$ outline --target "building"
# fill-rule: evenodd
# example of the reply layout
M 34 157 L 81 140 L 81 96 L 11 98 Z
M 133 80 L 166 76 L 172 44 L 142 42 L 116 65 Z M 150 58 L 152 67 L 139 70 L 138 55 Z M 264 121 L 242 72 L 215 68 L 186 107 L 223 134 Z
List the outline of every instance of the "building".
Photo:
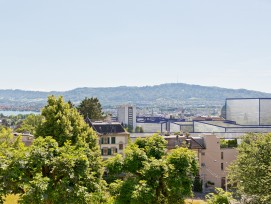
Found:
M 97 134 L 99 138 L 99 143 L 101 151 L 101 154 L 103 159 L 107 159 L 113 156 L 114 154 L 118 153 L 124 155 L 124 150 L 125 148 L 128 144 L 128 142 L 130 135 L 129 133 L 125 131 L 125 130 L 120 123 L 116 122 L 109 123 L 107 122 L 98 121 L 94 122 L 91 122 L 91 120 L 87 118 L 86 121 L 93 129 Z
M 240 125 L 259 126 L 271 126 L 271 98 L 228 98 L 225 105 L 226 111 L 226 119 L 231 121 L 235 121 L 237 125 L 238 124 Z
M 227 167 L 235 160 L 238 153 L 236 149 L 237 145 L 237 139 L 222 139 L 213 134 L 201 134 L 197 136 L 173 135 L 163 137 L 167 142 L 167 151 L 183 146 L 188 148 L 195 152 L 196 157 L 198 158 L 199 168 L 199 177 L 201 178 L 203 185 L 203 192 L 213 191 L 215 187 L 226 189 L 227 177 Z M 138 137 L 147 137 L 151 135 L 146 133 L 141 134 L 137 133 L 131 135 L 131 140 L 134 141 Z
M 227 182 L 227 169 L 230 164 L 236 159 L 238 152 L 236 148 L 237 146 L 237 139 L 222 139 L 213 134 L 206 134 L 202 135 L 204 142 L 205 148 L 201 149 L 198 156 L 200 168 L 199 174 L 203 182 L 203 189 L 206 193 L 206 191 L 213 191 L 215 187 L 220 187 L 226 190 Z
M 117 114 L 118 122 L 119 122 L 125 126 L 130 126 L 134 131 L 136 127 L 136 107 L 132 105 L 122 105 L 117 108 Z
M 13 134 L 15 138 L 14 139 L 18 137 L 19 136 L 21 136 L 22 142 L 27 146 L 33 145 L 32 144 L 34 140 L 34 136 L 29 133 L 20 133 L 14 132 Z

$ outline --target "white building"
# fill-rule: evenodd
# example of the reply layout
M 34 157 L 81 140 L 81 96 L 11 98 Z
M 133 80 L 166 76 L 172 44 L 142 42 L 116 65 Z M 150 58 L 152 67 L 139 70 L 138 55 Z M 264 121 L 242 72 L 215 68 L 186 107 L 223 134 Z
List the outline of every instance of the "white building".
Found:
M 135 131 L 136 125 L 136 107 L 132 105 L 122 105 L 117 108 L 117 112 L 118 122 L 123 123 L 123 125 L 127 126 L 131 126 Z

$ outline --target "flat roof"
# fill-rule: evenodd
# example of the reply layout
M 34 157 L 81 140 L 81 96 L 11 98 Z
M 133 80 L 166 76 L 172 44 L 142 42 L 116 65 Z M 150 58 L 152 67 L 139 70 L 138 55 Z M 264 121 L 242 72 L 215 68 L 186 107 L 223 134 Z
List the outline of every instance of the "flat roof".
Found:
M 215 126 L 225 128 L 271 128 L 271 126 L 265 126 L 249 125 L 240 125 L 236 124 L 228 123 L 224 121 L 195 121 L 195 123 L 198 122 L 198 123 L 202 123 Z

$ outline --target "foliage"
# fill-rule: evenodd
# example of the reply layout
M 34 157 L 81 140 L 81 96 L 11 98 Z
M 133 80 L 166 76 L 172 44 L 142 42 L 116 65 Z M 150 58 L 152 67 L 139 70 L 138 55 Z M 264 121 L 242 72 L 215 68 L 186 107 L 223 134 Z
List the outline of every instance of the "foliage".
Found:
M 207 204 L 230 204 L 230 201 L 234 200 L 233 199 L 232 194 L 230 192 L 226 192 L 222 189 L 220 188 L 216 188 L 215 191 L 217 193 L 209 193 L 206 197 Z
M 185 148 L 178 148 L 167 154 L 165 150 L 166 146 L 166 140 L 164 140 L 162 136 L 154 135 L 145 139 L 139 138 L 133 144 L 129 144 L 125 151 L 125 158 L 119 156 L 116 158 L 109 159 L 106 161 L 110 176 L 121 172 L 125 172 L 124 181 L 118 180 L 110 184 L 110 193 L 115 197 L 116 203 L 122 204 L 123 203 L 131 204 L 152 203 L 173 203 L 184 203 L 184 198 L 192 194 L 192 187 L 193 179 L 197 171 L 197 162 L 194 153 Z
M 230 167 L 229 178 L 230 183 L 235 185 L 239 194 L 248 198 L 253 198 L 254 202 L 260 204 L 267 203 L 271 203 L 271 167 L 271 134 L 260 134 L 252 133 L 245 135 L 242 139 L 242 143 L 238 147 L 239 154 L 238 154 L 237 158 Z
M 31 114 L 29 115 L 23 120 L 21 125 L 16 129 L 17 132 L 22 133 L 28 132 L 33 135 L 37 134 L 36 133 L 36 128 L 41 125 L 42 119 L 43 117 L 40 115 Z
M 226 139 L 228 140 L 224 139 L 220 139 L 220 147 L 223 148 L 236 148 L 238 146 L 237 141 L 237 139 Z
M 82 114 L 84 118 L 88 118 L 87 117 L 94 120 L 99 120 L 104 118 L 103 114 L 105 114 L 102 111 L 102 107 L 98 99 L 93 97 L 89 98 L 86 97 L 84 100 L 82 100 L 78 107 L 77 106 L 78 111 Z
M 136 126 L 135 131 L 137 133 L 144 133 L 144 131 L 142 127 Z
M 43 109 L 42 113 L 43 119 L 37 130 L 37 135 L 42 136 L 36 138 L 30 147 L 25 147 L 18 136 L 16 140 L 11 133 L 11 130 L 7 130 L 3 129 L 0 134 L 0 193 L 0 198 L 9 194 L 19 194 L 21 203 L 60 203 L 99 203 L 106 203 L 105 183 L 102 179 L 103 169 L 100 153 L 97 143 L 97 137 L 95 133 L 84 121 L 81 115 L 67 103 L 63 101 L 62 96 L 58 99 L 52 96 L 48 98 L 48 105 Z
M 87 143 L 91 149 L 95 149 L 97 152 L 97 137 L 94 131 L 87 125 L 82 117 L 75 108 L 71 108 L 69 104 L 64 102 L 63 97 L 57 98 L 53 96 L 48 96 L 48 104 L 42 109 L 42 113 L 43 119 L 41 123 L 38 127 L 36 131 L 36 135 L 44 137 L 51 136 L 58 142 L 59 146 L 62 146 L 67 140 L 71 141 L 73 145 L 78 143 L 83 144 Z

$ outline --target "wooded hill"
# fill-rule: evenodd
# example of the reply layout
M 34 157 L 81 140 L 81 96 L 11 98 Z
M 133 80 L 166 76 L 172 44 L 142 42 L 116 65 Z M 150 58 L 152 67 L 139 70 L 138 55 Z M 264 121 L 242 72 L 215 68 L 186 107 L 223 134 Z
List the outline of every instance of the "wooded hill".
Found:
M 57 96 L 61 95 L 64 96 L 65 100 L 70 100 L 75 103 L 78 103 L 86 97 L 98 97 L 98 98 L 103 106 L 115 106 L 120 104 L 129 103 L 135 104 L 142 107 L 151 105 L 152 107 L 157 106 L 157 107 L 161 106 L 174 107 L 186 104 L 197 104 L 201 103 L 210 105 L 217 104 L 223 104 L 226 98 L 232 98 L 239 97 L 237 98 L 264 97 L 271 97 L 271 93 L 265 93 L 257 91 L 253 91 L 244 89 L 231 89 L 216 87 L 212 87 L 179 83 L 172 83 L 170 84 L 164 84 L 152 86 L 134 87 L 122 86 L 118 87 L 98 88 L 78 88 L 68 91 L 59 92 L 57 91 L 46 92 L 36 91 L 12 90 L 0 90 L 0 106 L 11 107 L 24 107 L 27 109 L 34 107 L 37 109 L 45 105 L 48 95 L 53 95 Z

